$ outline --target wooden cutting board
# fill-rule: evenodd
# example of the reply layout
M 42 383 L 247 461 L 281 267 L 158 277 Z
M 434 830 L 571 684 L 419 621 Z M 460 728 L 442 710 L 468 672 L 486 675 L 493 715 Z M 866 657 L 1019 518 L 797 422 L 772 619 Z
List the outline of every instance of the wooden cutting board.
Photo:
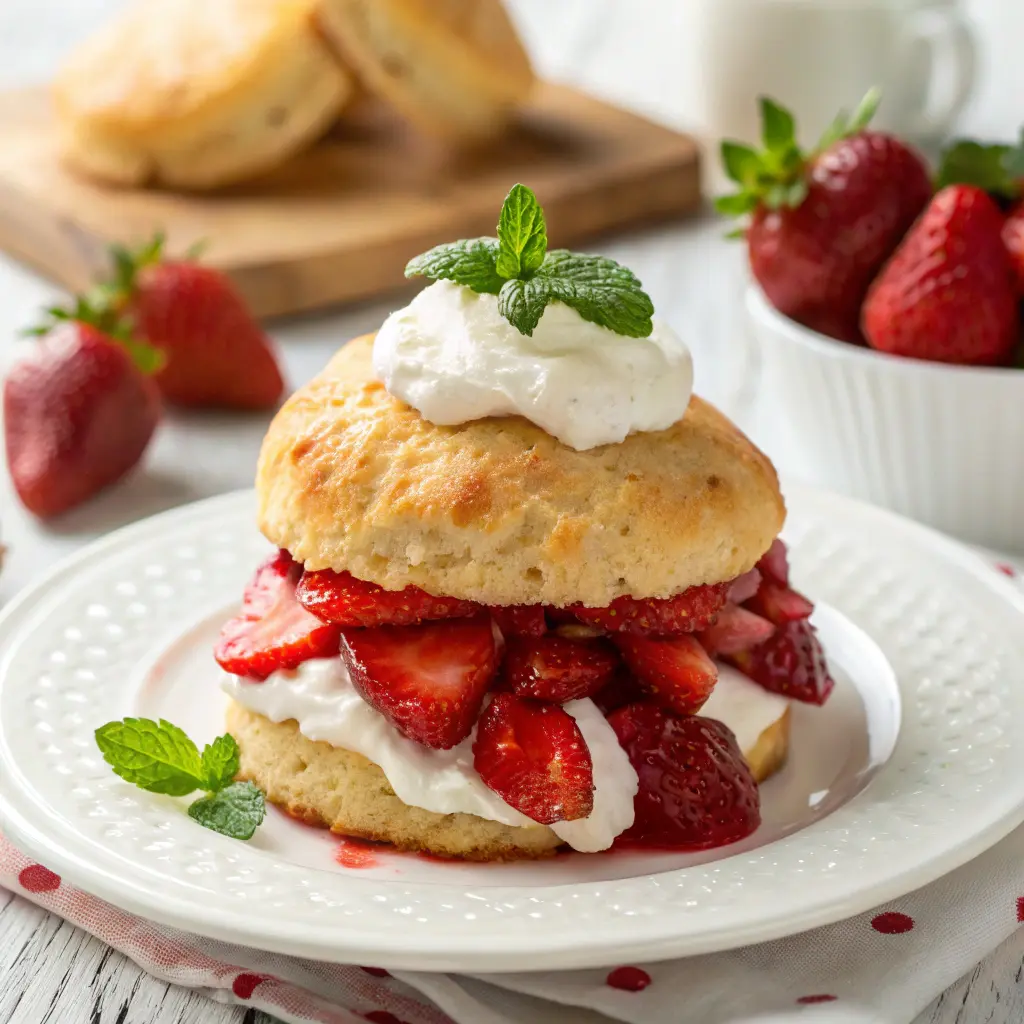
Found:
M 110 242 L 136 243 L 163 229 L 172 253 L 182 253 L 198 240 L 206 240 L 205 260 L 228 271 L 260 317 L 276 316 L 363 298 L 404 286 L 403 269 L 408 259 L 438 242 L 493 233 L 501 200 L 516 180 L 532 186 L 546 209 L 552 246 L 569 246 L 595 234 L 684 214 L 700 204 L 699 151 L 691 138 L 564 87 L 544 83 L 508 134 L 475 152 L 454 154 L 422 139 L 368 104 L 348 117 L 318 146 L 262 179 L 203 195 L 108 188 L 77 178 L 58 164 L 48 95 L 41 89 L 0 94 L 0 247 L 72 290 L 82 290 L 104 267 Z

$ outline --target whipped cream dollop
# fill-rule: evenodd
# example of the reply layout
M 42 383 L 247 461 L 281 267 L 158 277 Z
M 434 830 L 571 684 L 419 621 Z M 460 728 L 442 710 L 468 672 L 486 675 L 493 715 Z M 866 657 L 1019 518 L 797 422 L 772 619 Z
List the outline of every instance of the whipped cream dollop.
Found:
M 497 297 L 443 279 L 424 288 L 408 306 L 390 315 L 376 335 L 373 355 L 374 371 L 389 393 L 410 405 L 436 425 L 455 425 L 490 416 L 521 415 L 576 451 L 620 442 L 630 433 L 663 430 L 682 418 L 692 396 L 693 364 L 689 349 L 670 328 L 657 321 L 649 338 L 627 338 L 583 319 L 575 310 L 557 301 L 547 306 L 531 338 L 522 334 L 499 313 Z
M 463 812 L 512 826 L 536 825 L 486 786 L 474 768 L 472 748 L 475 733 L 451 750 L 433 750 L 404 737 L 386 718 L 364 701 L 354 688 L 343 659 L 336 657 L 305 661 L 296 670 L 275 672 L 262 682 L 227 675 L 222 688 L 244 707 L 277 723 L 294 719 L 306 738 L 357 752 L 379 765 L 395 793 L 404 803 L 442 814 Z M 634 823 L 633 800 L 638 788 L 637 775 L 600 710 L 589 699 L 566 703 L 565 710 L 574 717 L 590 750 L 595 788 L 593 810 L 586 819 L 558 822 L 551 828 L 562 840 L 580 852 L 595 852 L 610 847 L 615 837 Z

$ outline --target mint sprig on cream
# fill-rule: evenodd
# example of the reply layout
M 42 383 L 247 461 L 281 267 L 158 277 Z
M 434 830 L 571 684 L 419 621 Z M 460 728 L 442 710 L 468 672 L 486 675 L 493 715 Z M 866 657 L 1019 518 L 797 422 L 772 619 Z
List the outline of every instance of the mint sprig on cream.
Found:
M 239 750 L 233 737 L 226 735 L 217 738 L 200 752 L 195 743 L 179 728 L 164 720 L 158 722 L 140 718 L 127 718 L 122 721 L 110 722 L 95 731 L 96 742 L 105 760 L 120 778 L 149 792 L 181 797 L 200 791 L 206 794 L 191 804 L 187 812 L 199 824 L 233 838 L 249 840 L 265 817 L 265 795 L 252 782 L 233 782 L 240 765 Z
M 575 253 L 564 249 L 547 251 L 546 219 L 534 193 L 522 184 L 515 184 L 503 203 L 495 238 L 467 239 L 439 245 L 408 262 L 406 277 L 424 276 L 434 280 L 450 280 L 480 293 L 498 295 L 498 312 L 522 334 L 531 337 L 548 303 L 559 301 L 572 308 L 584 319 L 624 336 L 642 338 L 652 334 L 653 305 L 636 275 L 610 258 Z

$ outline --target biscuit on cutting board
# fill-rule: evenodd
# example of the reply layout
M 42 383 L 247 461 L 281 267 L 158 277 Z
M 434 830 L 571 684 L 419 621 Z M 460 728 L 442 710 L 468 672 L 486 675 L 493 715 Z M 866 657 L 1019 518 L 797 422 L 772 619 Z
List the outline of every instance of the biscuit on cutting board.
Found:
M 471 140 L 494 134 L 505 124 L 512 109 L 523 101 L 535 82 L 530 60 L 501 0 L 321 0 L 320 19 L 323 32 L 369 90 L 388 102 L 422 131 L 454 141 Z
M 75 169 L 106 182 L 125 185 L 159 184 L 186 189 L 207 189 L 240 180 L 272 168 L 314 140 L 328 128 L 353 92 L 353 80 L 320 36 L 313 16 L 317 0 L 138 0 L 118 18 L 76 49 L 57 76 L 54 93 L 63 158 Z

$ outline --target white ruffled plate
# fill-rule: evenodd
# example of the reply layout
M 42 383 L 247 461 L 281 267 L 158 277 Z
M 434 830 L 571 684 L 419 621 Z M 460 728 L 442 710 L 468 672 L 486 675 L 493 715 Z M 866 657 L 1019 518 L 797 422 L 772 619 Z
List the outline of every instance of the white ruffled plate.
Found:
M 9 606 L 0 620 L 0 824 L 12 839 L 74 884 L 134 913 L 201 934 L 295 955 L 408 969 L 486 971 L 576 968 L 708 952 L 787 935 L 862 911 L 930 881 L 982 851 L 1024 819 L 1024 622 L 1022 597 L 985 563 L 952 542 L 883 511 L 806 489 L 790 486 L 788 530 L 796 583 L 820 603 L 816 620 L 840 685 L 826 709 L 795 707 L 791 763 L 763 789 L 764 824 L 750 841 L 700 855 L 639 854 L 573 855 L 531 864 L 468 866 L 379 851 L 359 870 L 337 862 L 343 842 L 274 813 L 248 845 L 205 831 L 185 815 L 182 801 L 146 794 L 119 781 L 102 761 L 92 738 L 97 725 L 130 714 L 165 715 L 203 742 L 222 731 L 223 699 L 210 649 L 219 624 L 237 605 L 241 590 L 267 546 L 253 527 L 252 494 L 230 495 L 168 513 L 112 535 L 66 562 Z

